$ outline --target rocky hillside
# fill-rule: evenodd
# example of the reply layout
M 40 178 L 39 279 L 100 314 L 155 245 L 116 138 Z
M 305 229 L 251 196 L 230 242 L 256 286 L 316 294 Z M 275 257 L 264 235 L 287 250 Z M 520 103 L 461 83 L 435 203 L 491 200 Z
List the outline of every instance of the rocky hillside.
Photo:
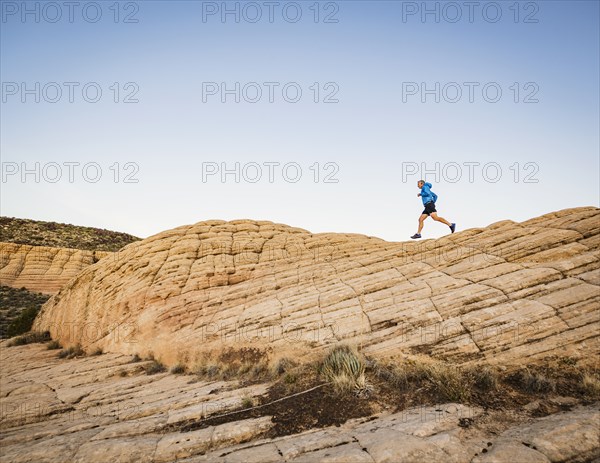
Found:
M 103 251 L 91 251 L 66 248 L 55 248 L 40 246 L 34 246 L 10 243 L 0 243 L 0 284 L 16 288 L 25 288 L 31 291 L 47 294 L 54 294 L 71 279 L 78 274 L 85 268 L 107 256 L 119 256 L 111 252 Z
M 152 355 L 167 365 L 191 364 L 199 357 L 228 348 L 256 347 L 299 358 L 312 355 L 323 347 L 343 341 L 358 345 L 365 354 L 381 358 L 399 354 L 423 354 L 464 364 L 473 363 L 523 364 L 557 353 L 592 362 L 600 350 L 598 310 L 600 302 L 600 209 L 589 207 L 559 211 L 520 223 L 504 221 L 479 229 L 470 229 L 436 240 L 394 243 L 358 234 L 312 233 L 302 229 L 265 221 L 207 221 L 170 230 L 123 248 L 127 258 L 103 260 L 85 269 L 45 304 L 33 328 L 48 331 L 65 346 L 80 344 L 87 350 L 98 348 L 111 353 Z
M 103 229 L 66 224 L 8 217 L 0 217 L 0 242 L 58 248 L 69 248 L 94 251 L 116 251 L 127 245 L 140 239 L 128 234 Z
M 17 335 L 29 331 L 32 323 L 42 304 L 48 300 L 49 296 L 39 293 L 29 291 L 24 288 L 18 289 L 5 286 L 0 286 L 0 339 Z
M 9 332 L 18 334 L 19 329 L 31 324 L 31 320 L 41 305 L 48 297 L 56 292 L 83 269 L 118 250 L 126 245 L 140 240 L 130 235 L 101 229 L 63 224 L 5 217 L 0 217 L 0 286 L 2 290 L 0 310 L 0 339 Z M 122 257 L 118 253 L 113 256 L 117 258 Z M 9 330 L 9 325 L 17 323 Z
M 31 291 L 52 295 L 83 269 L 129 244 L 138 242 L 139 238 L 126 234 L 102 229 L 64 224 L 6 217 L 0 217 L 0 285 L 16 288 L 25 288 Z M 117 254 L 116 258 L 123 257 Z

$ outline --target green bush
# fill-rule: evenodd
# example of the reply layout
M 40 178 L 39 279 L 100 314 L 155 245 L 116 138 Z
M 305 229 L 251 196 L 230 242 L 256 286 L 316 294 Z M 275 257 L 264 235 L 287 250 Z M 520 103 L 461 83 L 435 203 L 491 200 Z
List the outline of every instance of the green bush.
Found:
M 22 311 L 15 319 L 11 321 L 7 328 L 7 333 L 8 337 L 13 337 L 27 332 L 31 330 L 33 322 L 39 311 L 40 307 L 38 306 L 29 306 Z

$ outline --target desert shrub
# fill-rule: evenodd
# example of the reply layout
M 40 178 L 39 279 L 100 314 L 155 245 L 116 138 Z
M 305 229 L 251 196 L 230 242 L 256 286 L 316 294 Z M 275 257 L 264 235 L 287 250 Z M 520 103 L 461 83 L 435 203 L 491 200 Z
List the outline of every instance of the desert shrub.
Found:
M 81 348 L 82 347 L 78 344 L 62 350 L 57 354 L 58 358 L 63 358 L 72 359 L 72 358 L 85 356 L 85 351 Z
M 145 366 L 144 369 L 147 375 L 150 375 L 160 373 L 166 371 L 166 367 L 163 364 L 156 360 L 153 360 Z
M 581 386 L 584 394 L 593 400 L 594 399 L 600 398 L 600 380 L 599 376 L 590 372 L 583 372 L 581 376 Z
M 244 397 L 242 400 L 241 405 L 244 408 L 250 408 L 254 406 L 254 402 L 253 402 L 252 398 L 248 397 Z
M 290 373 L 286 373 L 283 378 L 284 382 L 287 384 L 294 384 L 297 380 L 298 379 L 297 375 Z
M 234 379 L 239 378 L 238 374 L 239 368 L 239 366 L 235 364 L 226 364 L 221 367 L 221 371 L 220 378 L 224 380 L 230 380 Z
M 576 365 L 577 363 L 577 359 L 572 357 L 560 357 L 558 360 L 559 365 L 572 366 Z
M 62 347 L 58 341 L 54 340 L 52 341 L 51 341 L 47 344 L 47 348 L 48 350 L 52 350 L 61 349 Z
M 244 362 L 239 368 L 237 371 L 237 375 L 241 376 L 244 375 L 248 374 L 252 369 L 253 367 L 252 363 L 246 362 Z
M 34 343 L 41 343 L 50 341 L 50 333 L 46 331 L 44 332 L 29 332 L 20 336 L 15 337 L 15 338 L 8 341 L 7 347 L 18 346 Z
M 476 366 L 478 367 L 473 367 L 467 370 L 466 374 L 470 375 L 473 380 L 475 388 L 476 387 L 482 391 L 490 391 L 498 389 L 498 376 L 496 372 L 489 367 L 485 366 Z
M 423 365 L 424 369 L 423 373 L 425 377 L 429 382 L 434 393 L 441 401 L 464 402 L 470 398 L 473 382 L 471 378 L 461 370 L 458 366 L 441 362 L 436 362 L 428 365 Z
M 177 364 L 170 369 L 170 372 L 173 374 L 181 374 L 185 373 L 185 366 L 184 366 L 181 364 Z
M 98 347 L 94 349 L 89 355 L 94 356 L 102 355 L 103 353 L 103 352 L 102 348 Z
M 265 378 L 269 376 L 270 370 L 267 361 L 262 361 L 254 365 L 253 365 L 249 372 L 250 378 L 255 379 Z
M 365 370 L 365 363 L 363 359 L 356 350 L 346 345 L 341 345 L 330 350 L 322 362 L 320 368 L 321 374 L 329 381 L 333 384 L 335 390 L 340 393 L 348 392 L 352 390 L 358 391 L 364 389 L 366 385 Z
M 197 365 L 193 372 L 198 376 L 203 378 L 212 379 L 221 376 L 221 370 L 222 366 L 216 363 L 212 362 L 207 362 L 209 363 L 204 363 Z
M 556 383 L 553 379 L 548 377 L 542 373 L 525 368 L 518 372 L 513 376 L 519 388 L 528 393 L 553 392 L 556 390 Z
M 211 364 L 206 366 L 205 370 L 206 372 L 206 376 L 209 378 L 215 378 L 221 374 L 221 368 L 219 365 L 215 364 Z
M 290 370 L 296 366 L 295 362 L 286 357 L 282 357 L 275 362 L 271 369 L 271 374 L 274 376 L 280 376 Z
M 141 361 L 142 360 L 140 356 L 137 353 L 133 355 L 131 360 L 130 363 L 136 363 Z
M 31 330 L 34 320 L 40 310 L 40 306 L 31 306 L 26 308 L 14 319 L 10 323 L 7 328 L 6 333 L 8 337 L 13 337 L 27 332 Z
M 419 360 L 408 360 L 399 365 L 382 365 L 376 364 L 374 368 L 375 373 L 378 377 L 399 390 L 408 393 L 419 389 L 425 391 L 437 401 L 444 402 L 464 402 L 470 399 L 473 387 L 477 385 L 481 390 L 488 390 L 496 387 L 496 378 L 492 371 L 464 369 L 456 365 L 441 361 Z

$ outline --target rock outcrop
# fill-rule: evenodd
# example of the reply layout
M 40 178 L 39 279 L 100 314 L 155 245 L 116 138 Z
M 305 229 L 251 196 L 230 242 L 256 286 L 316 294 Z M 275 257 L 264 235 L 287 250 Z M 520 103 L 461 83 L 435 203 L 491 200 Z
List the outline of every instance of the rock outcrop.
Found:
M 86 267 L 113 253 L 106 251 L 94 251 L 64 248 L 57 248 L 0 242 L 0 284 L 16 288 L 24 287 L 29 290 L 46 294 L 54 294 L 71 279 L 81 272 Z
M 55 352 L 39 344 L 7 348 L 5 341 L 0 343 L 0 361 L 3 366 L 0 376 L 0 460 L 16 463 L 111 462 L 128 463 L 205 462 L 218 463 L 249 462 L 418 463 L 431 461 L 461 463 L 591 462 L 600 457 L 599 432 L 600 409 L 597 402 L 586 406 L 571 406 L 570 410 L 539 418 L 528 416 L 523 409 L 503 411 L 453 403 L 413 407 L 398 412 L 384 411 L 373 416 L 350 420 L 341 425 L 309 430 L 298 434 L 267 438 L 262 434 L 274 426 L 269 415 L 218 424 L 186 432 L 178 426 L 184 423 L 226 413 L 242 404 L 242 398 L 263 394 L 268 385 L 258 384 L 245 387 L 221 381 L 191 382 L 190 376 L 161 373 L 149 376 L 136 373 L 142 363 L 131 363 L 131 358 L 120 354 L 110 354 L 66 360 L 57 358 Z
M 341 340 L 359 344 L 365 354 L 380 356 L 404 353 L 425 353 L 459 362 L 527 363 L 554 353 L 593 360 L 600 350 L 598 310 L 600 306 L 600 209 L 589 207 L 559 211 L 520 223 L 501 221 L 485 228 L 464 230 L 440 239 L 417 242 L 390 242 L 359 234 L 318 233 L 265 221 L 242 220 L 226 221 L 212 220 L 173 229 L 129 245 L 116 258 L 106 258 L 85 268 L 42 307 L 33 329 L 47 331 L 64 346 L 80 344 L 86 349 L 100 347 L 106 352 L 147 355 L 151 353 L 166 364 L 187 363 L 209 351 L 252 346 L 300 356 Z

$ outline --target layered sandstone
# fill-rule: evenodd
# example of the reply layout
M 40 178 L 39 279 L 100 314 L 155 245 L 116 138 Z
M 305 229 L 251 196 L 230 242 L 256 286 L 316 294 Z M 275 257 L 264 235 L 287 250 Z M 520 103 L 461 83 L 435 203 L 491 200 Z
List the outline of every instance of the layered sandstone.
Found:
M 54 294 L 71 279 L 88 266 L 113 253 L 106 251 L 95 251 L 66 248 L 59 248 L 0 242 L 0 284 L 16 288 L 24 287 L 29 290 L 46 294 Z
M 107 258 L 85 269 L 44 305 L 33 329 L 47 330 L 64 345 L 81 344 L 85 348 L 101 347 L 105 352 L 152 354 L 167 364 L 189 363 L 204 352 L 248 345 L 301 355 L 340 341 L 359 344 L 365 353 L 377 356 L 419 352 L 464 363 L 472 361 L 518 363 L 557 353 L 577 357 L 593 358 L 600 350 L 598 310 L 600 306 L 600 209 L 588 207 L 559 211 L 520 223 L 502 221 L 483 228 L 466 230 L 440 239 L 417 242 L 390 242 L 360 234 L 318 233 L 266 221 L 207 221 L 170 230 L 125 247 L 121 258 Z

